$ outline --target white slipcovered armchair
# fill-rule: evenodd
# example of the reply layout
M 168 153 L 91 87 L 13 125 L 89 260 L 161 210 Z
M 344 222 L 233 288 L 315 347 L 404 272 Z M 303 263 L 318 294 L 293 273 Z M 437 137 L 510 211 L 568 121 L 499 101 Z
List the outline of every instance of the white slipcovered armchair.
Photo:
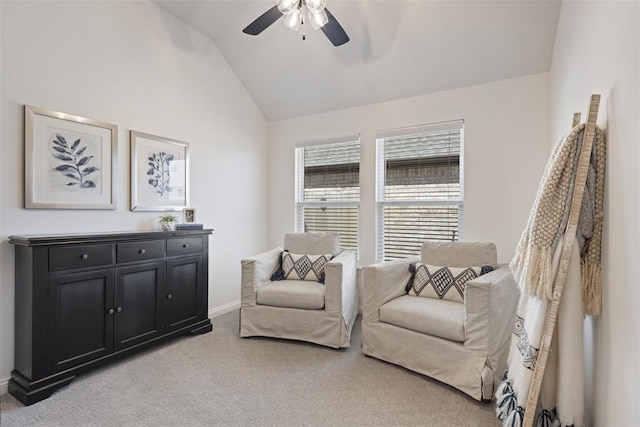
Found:
M 477 400 L 490 400 L 506 368 L 506 363 L 519 292 L 508 266 L 497 267 L 497 250 L 493 243 L 451 242 L 424 242 L 421 255 L 364 267 L 363 291 L 364 307 L 362 330 L 362 350 L 367 355 L 396 364 L 454 386 Z M 497 268 L 468 282 L 459 289 L 464 295 L 464 302 L 408 295 L 406 287 L 412 277 L 409 265 L 417 262 L 440 267 L 470 267 L 493 266 Z M 454 295 L 462 301 L 462 295 Z
M 357 314 L 356 255 L 354 251 L 340 251 L 340 238 L 338 233 L 290 233 L 285 235 L 284 248 L 291 254 L 314 255 L 330 254 L 334 257 L 324 265 L 324 284 L 308 280 L 288 280 L 270 281 L 271 277 L 280 267 L 282 248 L 276 248 L 241 261 L 242 269 L 242 281 L 240 319 L 240 337 L 265 336 L 306 341 L 334 348 L 349 347 L 351 332 Z

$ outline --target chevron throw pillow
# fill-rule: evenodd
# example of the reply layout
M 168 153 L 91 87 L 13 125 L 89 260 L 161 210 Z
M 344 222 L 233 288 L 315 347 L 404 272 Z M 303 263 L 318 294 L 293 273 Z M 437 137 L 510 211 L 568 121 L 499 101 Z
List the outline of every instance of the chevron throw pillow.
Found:
M 314 255 L 296 254 L 284 251 L 282 255 L 282 272 L 285 279 L 317 281 L 324 284 L 324 272 L 326 263 L 330 261 L 332 257 L 330 254 Z
M 463 303 L 464 301 L 464 293 L 467 282 L 476 278 L 488 271 L 488 267 L 472 267 L 462 268 L 433 266 L 421 263 L 411 264 L 411 269 L 413 273 L 411 280 L 407 285 L 407 291 L 409 295 L 422 297 L 443 299 Z

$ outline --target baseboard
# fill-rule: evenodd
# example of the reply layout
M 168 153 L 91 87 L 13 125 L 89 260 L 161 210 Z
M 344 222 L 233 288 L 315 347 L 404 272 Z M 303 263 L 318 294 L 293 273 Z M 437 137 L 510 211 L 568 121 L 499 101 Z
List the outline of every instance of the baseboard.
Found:
M 0 381 L 0 394 L 4 394 L 8 393 L 8 383 L 10 378 L 6 378 L 1 380 Z
M 213 318 L 229 312 L 240 308 L 240 301 L 238 300 L 209 310 L 208 312 L 208 316 L 209 318 Z

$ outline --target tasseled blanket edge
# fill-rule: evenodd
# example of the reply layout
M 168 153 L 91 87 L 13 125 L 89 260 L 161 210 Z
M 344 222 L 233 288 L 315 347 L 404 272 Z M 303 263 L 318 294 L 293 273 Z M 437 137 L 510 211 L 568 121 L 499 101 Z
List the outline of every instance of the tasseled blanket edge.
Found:
M 496 401 L 496 415 L 498 419 L 502 421 L 503 427 L 522 427 L 524 420 L 524 415 L 525 409 L 517 404 L 517 398 L 510 379 L 508 377 L 508 371 L 505 371 L 503 378 L 495 393 Z M 571 425 L 562 425 L 559 421 L 556 408 L 550 410 L 546 409 L 542 409 L 537 413 L 534 423 L 534 427 L 574 427 Z
M 505 371 L 503 378 L 495 394 L 496 400 L 496 415 L 498 419 L 502 421 L 504 426 L 517 427 L 522 425 L 523 417 L 518 417 L 518 414 L 523 415 L 525 409 L 517 405 L 517 399 L 514 391 L 508 376 L 508 371 Z M 519 425 L 517 422 L 519 419 Z
M 531 296 L 547 300 L 551 300 L 552 296 L 553 286 L 551 270 L 553 253 L 553 248 L 549 247 L 543 247 L 533 246 L 528 248 L 526 252 L 523 252 L 520 246 L 510 264 L 510 268 L 513 273 L 516 280 L 521 291 Z
M 536 247 L 529 247 L 524 256 L 520 245 L 509 265 L 520 289 L 525 294 L 550 301 L 552 297 L 553 285 L 551 268 L 552 264 L 552 248 Z M 590 261 L 584 256 L 581 260 L 581 285 L 584 310 L 586 316 L 597 316 L 601 314 L 602 296 L 602 286 L 601 263 Z

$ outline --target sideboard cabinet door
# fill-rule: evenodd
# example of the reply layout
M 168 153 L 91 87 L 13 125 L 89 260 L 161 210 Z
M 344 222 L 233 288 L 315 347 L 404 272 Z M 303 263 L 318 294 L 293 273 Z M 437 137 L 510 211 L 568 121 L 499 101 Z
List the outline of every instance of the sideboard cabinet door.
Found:
M 109 354 L 113 351 L 113 334 L 114 316 L 108 312 L 113 306 L 114 284 L 113 269 L 102 269 L 85 272 L 64 274 L 50 277 L 48 293 L 49 299 L 49 341 L 48 360 L 49 372 L 53 373 L 61 371 Z
M 155 262 L 116 268 L 114 328 L 115 338 L 115 350 L 118 351 L 134 345 L 147 341 L 164 334 L 163 297 L 164 261 Z
M 206 297 L 206 281 L 203 276 L 202 256 L 189 256 L 167 260 L 166 321 L 167 332 L 179 329 L 185 325 L 194 322 L 197 318 L 206 318 L 206 313 L 202 313 L 201 307 Z

